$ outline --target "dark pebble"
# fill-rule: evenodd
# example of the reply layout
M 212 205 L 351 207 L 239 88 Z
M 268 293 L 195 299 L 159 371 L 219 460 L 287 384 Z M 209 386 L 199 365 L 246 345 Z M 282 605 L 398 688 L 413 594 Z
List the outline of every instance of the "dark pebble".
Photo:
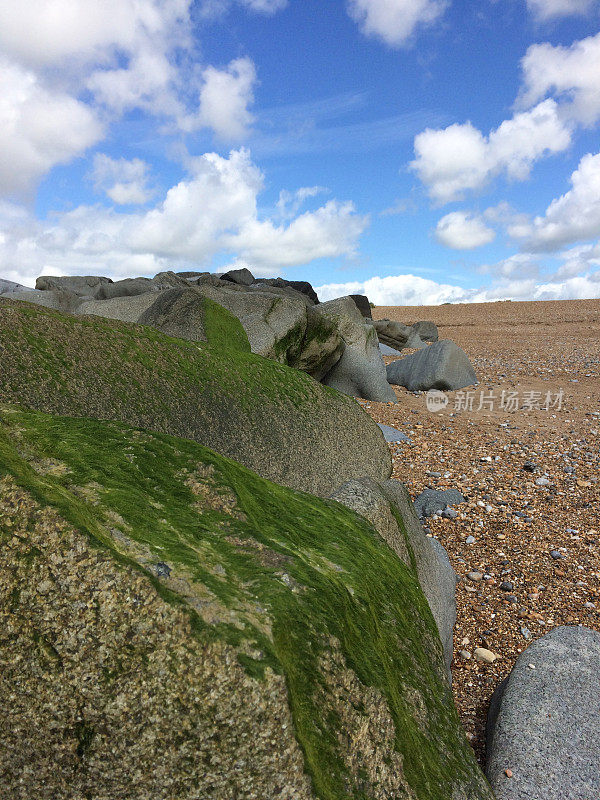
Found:
M 505 581 L 500 584 L 500 590 L 509 592 L 513 591 L 514 585 L 513 587 L 513 583 L 508 581 Z

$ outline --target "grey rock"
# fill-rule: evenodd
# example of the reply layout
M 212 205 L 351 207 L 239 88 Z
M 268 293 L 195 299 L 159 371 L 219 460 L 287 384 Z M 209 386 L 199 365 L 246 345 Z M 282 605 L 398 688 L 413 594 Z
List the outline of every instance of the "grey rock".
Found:
M 476 540 L 474 536 L 470 535 L 466 538 L 465 542 L 467 545 L 474 544 Z
M 382 483 L 383 490 L 401 518 L 414 555 L 419 582 L 428 602 L 440 634 L 449 678 L 451 680 L 450 666 L 453 653 L 453 631 L 456 620 L 456 576 L 443 545 L 438 540 L 427 537 L 417 516 L 410 496 L 406 487 L 399 481 L 392 479 Z
M 398 322 L 386 319 L 375 320 L 374 323 L 380 342 L 398 351 L 405 349 L 421 349 L 427 346 L 412 327 L 404 325 Z
M 346 482 L 330 498 L 351 508 L 369 521 L 395 553 L 409 566 L 414 566 L 422 589 L 426 597 L 439 632 L 447 671 L 447 677 L 451 681 L 450 667 L 453 650 L 453 630 L 456 619 L 456 576 L 450 564 L 446 551 L 440 543 L 427 537 L 414 511 L 413 505 L 406 487 L 397 480 L 377 481 L 366 478 Z M 400 519 L 403 531 L 399 525 Z
M 509 581 L 505 581 L 501 583 L 499 587 L 501 591 L 512 592 L 514 588 L 513 583 Z
M 420 321 L 413 324 L 412 327 L 423 342 L 436 342 L 439 338 L 437 326 L 431 321 Z
M 354 302 L 361 313 L 365 318 L 371 320 L 372 316 L 370 303 L 367 297 L 363 295 L 348 295 Z
M 6 296 L 12 300 L 27 302 L 61 312 L 74 313 L 82 301 L 82 298 L 71 292 L 53 289 L 48 290 L 26 289 L 21 289 L 9 292 Z
M 457 518 L 458 516 L 458 512 L 457 510 L 450 507 L 448 507 L 443 510 L 441 514 L 443 518 L 453 520 Z
M 206 341 L 206 335 L 204 325 L 206 299 L 194 288 L 173 288 L 152 296 L 155 301 L 138 317 L 137 324 L 148 325 L 155 328 L 168 335 L 192 341 Z
M 422 518 L 431 517 L 434 513 L 442 511 L 449 506 L 459 504 L 465 502 L 465 498 L 457 489 L 453 488 L 445 490 L 438 490 L 427 488 L 415 499 L 414 504 L 415 510 L 418 517 Z
M 140 277 L 138 278 L 126 279 L 112 283 L 101 284 L 94 293 L 94 299 L 99 300 L 103 300 L 118 297 L 129 297 L 160 290 L 160 286 L 149 278 Z
M 561 552 L 557 550 L 553 550 L 550 554 L 553 560 L 559 560 L 564 557 L 562 553 Z
M 399 529 L 397 521 L 393 514 L 389 500 L 384 493 L 380 484 L 368 477 L 346 482 L 331 495 L 331 499 L 341 503 L 355 511 L 369 521 L 388 545 L 401 559 L 406 565 L 410 566 L 410 556 L 406 540 L 403 534 Z
M 379 428 L 381 429 L 384 435 L 386 441 L 391 443 L 396 442 L 411 442 L 410 437 L 405 434 L 404 432 L 400 431 L 393 427 L 378 423 Z
M 95 291 L 100 285 L 113 283 L 110 278 L 97 276 L 41 276 L 37 278 L 35 288 L 41 290 L 50 290 L 54 289 L 64 291 L 68 291 L 80 296 L 93 296 Z
M 227 281 L 244 286 L 249 286 L 253 284 L 255 280 L 253 274 L 246 268 L 242 268 L 229 271 L 220 275 L 220 277 L 223 281 Z
M 400 350 L 398 350 L 385 344 L 381 343 L 379 345 L 379 349 L 382 355 L 391 356 L 395 356 L 400 354 Z
M 306 329 L 302 339 L 296 348 L 287 351 L 287 361 L 288 365 L 306 372 L 319 381 L 329 372 L 340 359 L 345 349 L 346 345 L 337 324 L 332 320 L 322 315 L 312 306 L 307 306 L 305 311 L 306 315 Z
M 15 291 L 23 289 L 27 289 L 27 287 L 15 282 L 5 279 L 0 278 L 0 294 L 9 294 Z
M 289 280 L 279 277 L 270 279 L 255 279 L 255 285 L 265 285 L 277 288 L 290 289 L 303 295 L 313 304 L 318 304 L 319 300 L 315 291 L 310 282 Z
M 104 300 L 92 300 L 82 302 L 75 311 L 79 315 L 92 315 L 136 324 L 139 318 L 156 300 L 159 295 L 153 292 L 146 292 L 140 295 L 116 297 Z
M 293 297 L 284 293 L 278 294 L 284 290 L 260 291 L 220 280 L 220 286 L 213 283 L 198 283 L 197 291 L 227 309 L 239 319 L 246 332 L 253 353 L 287 364 L 300 355 L 307 326 L 307 304 L 301 296 Z
M 376 330 L 372 324 L 366 323 L 363 317 L 353 301 L 348 296 L 320 304 L 314 310 L 335 322 L 346 346 L 339 360 L 323 379 L 323 383 L 346 394 L 380 402 L 397 402 L 395 393 L 387 383 L 384 363 L 379 350 Z
M 585 627 L 558 627 L 529 646 L 519 657 L 510 675 L 500 684 L 491 701 L 487 724 L 487 760 L 486 773 L 498 800 L 590 800 L 600 797 L 600 634 Z M 509 779 L 504 772 L 508 767 L 513 774 Z
M 393 362 L 387 366 L 387 378 L 390 383 L 403 386 L 411 391 L 436 389 L 450 391 L 460 389 L 478 382 L 474 371 L 465 352 L 450 340 L 441 340 L 415 353 Z

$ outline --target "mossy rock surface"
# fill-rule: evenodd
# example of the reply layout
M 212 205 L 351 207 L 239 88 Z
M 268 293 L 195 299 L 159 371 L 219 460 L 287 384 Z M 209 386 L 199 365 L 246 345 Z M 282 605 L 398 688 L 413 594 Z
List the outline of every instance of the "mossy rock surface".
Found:
M 443 659 L 435 624 L 415 577 L 363 519 L 339 504 L 272 484 L 240 465 L 191 441 L 95 420 L 55 417 L 5 406 L 0 410 L 0 639 L 0 756 L 3 790 L 7 797 L 127 799 L 241 798 L 264 797 L 335 800 L 402 797 L 424 800 L 473 800 L 492 797 L 463 734 L 447 683 L 439 678 Z
M 247 466 L 265 477 L 291 487 L 326 497 L 347 480 L 364 476 L 385 480 L 391 472 L 391 455 L 378 427 L 354 400 L 324 386 L 301 372 L 251 353 L 240 321 L 208 299 L 203 321 L 207 342 L 192 342 L 168 336 L 148 327 L 95 317 L 76 317 L 0 297 L 0 401 L 50 413 L 121 421 L 134 426 L 192 439 Z

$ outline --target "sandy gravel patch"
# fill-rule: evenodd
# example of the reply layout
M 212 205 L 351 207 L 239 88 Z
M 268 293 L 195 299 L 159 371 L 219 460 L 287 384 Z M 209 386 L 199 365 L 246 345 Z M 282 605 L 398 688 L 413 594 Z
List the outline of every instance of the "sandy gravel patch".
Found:
M 556 626 L 581 624 L 600 630 L 600 301 L 512 302 L 430 307 L 378 307 L 373 316 L 408 323 L 429 318 L 439 326 L 440 338 L 451 338 L 467 352 L 481 382 L 472 393 L 448 393 L 448 406 L 434 414 L 427 409 L 426 396 L 397 388 L 398 405 L 360 401 L 376 421 L 396 427 L 409 435 L 411 442 L 391 445 L 394 461 L 394 476 L 406 483 L 414 499 L 424 488 L 458 488 L 468 501 L 457 507 L 457 520 L 432 518 L 428 526 L 430 533 L 442 542 L 459 577 L 453 670 L 455 700 L 469 738 L 480 761 L 484 758 L 484 720 L 492 693 L 524 648 Z M 475 648 L 487 648 L 499 657 L 491 664 L 474 658 Z

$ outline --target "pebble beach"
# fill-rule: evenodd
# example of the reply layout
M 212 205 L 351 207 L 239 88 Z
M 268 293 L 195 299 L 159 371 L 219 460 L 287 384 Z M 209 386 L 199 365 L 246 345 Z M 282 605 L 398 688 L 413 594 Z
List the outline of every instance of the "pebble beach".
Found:
M 457 621 L 454 634 L 453 691 L 460 717 L 480 763 L 485 759 L 485 719 L 491 695 L 527 646 L 558 625 L 584 625 L 600 632 L 600 300 L 569 301 L 506 302 L 425 307 L 378 307 L 372 310 L 374 319 L 390 319 L 407 324 L 430 319 L 438 326 L 440 339 L 450 339 L 466 351 L 479 379 L 477 386 L 446 394 L 446 405 L 429 411 L 425 393 L 413 393 L 397 386 L 398 405 L 360 401 L 375 421 L 401 430 L 410 440 L 390 444 L 394 463 L 393 476 L 405 482 L 414 500 L 426 488 L 459 490 L 467 502 L 455 505 L 456 514 L 428 518 L 426 531 L 444 545 L 457 576 Z

